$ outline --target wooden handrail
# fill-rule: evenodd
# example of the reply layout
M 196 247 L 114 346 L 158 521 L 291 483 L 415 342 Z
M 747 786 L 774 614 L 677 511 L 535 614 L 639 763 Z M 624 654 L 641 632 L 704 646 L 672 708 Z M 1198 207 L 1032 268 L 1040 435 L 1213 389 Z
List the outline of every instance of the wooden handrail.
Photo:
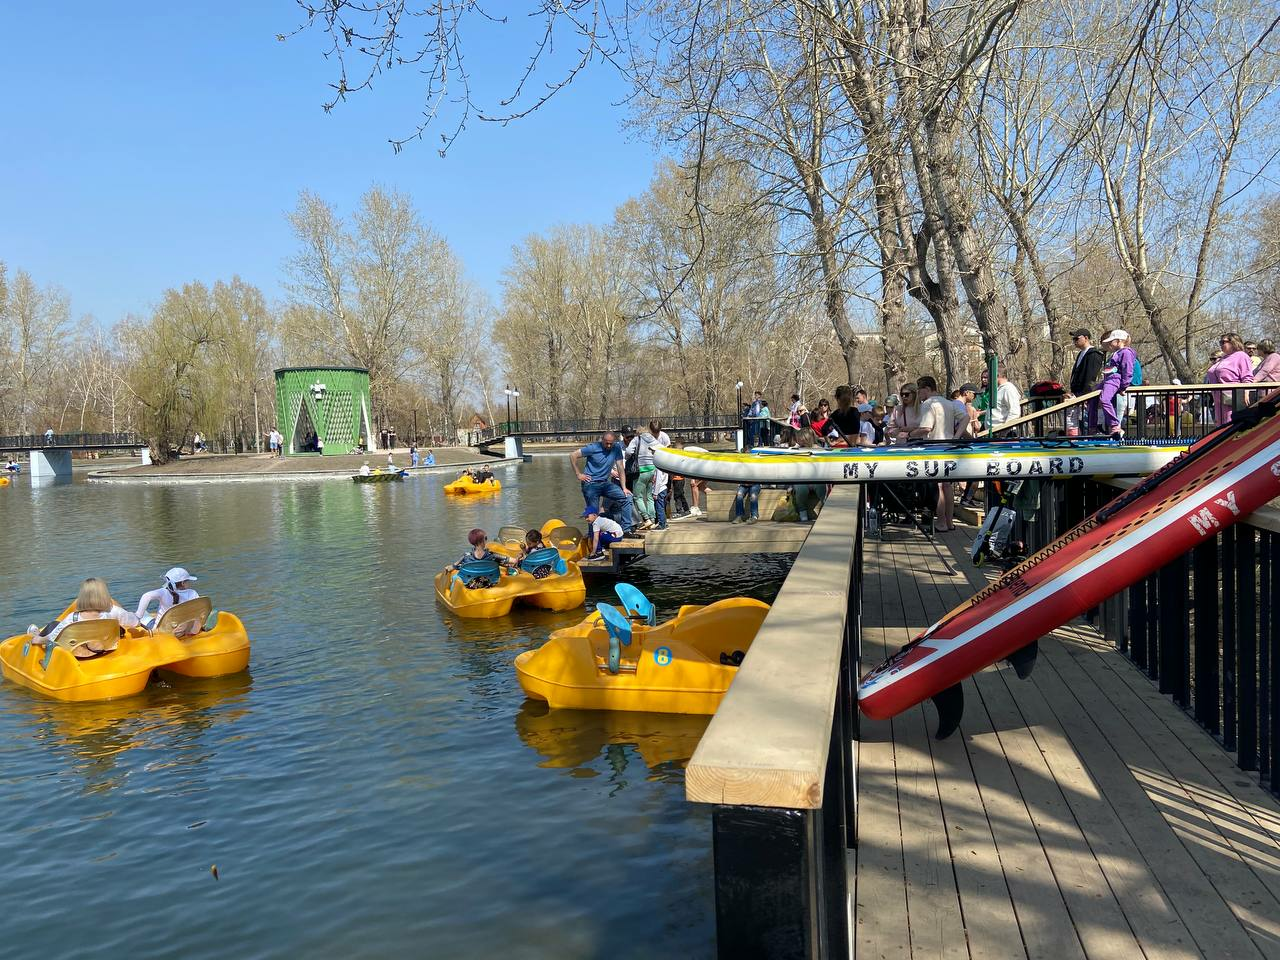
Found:
M 704 803 L 810 809 L 821 807 L 848 611 L 848 591 L 859 586 L 851 582 L 860 499 L 858 488 L 839 486 L 832 492 L 800 551 L 738 674 L 706 731 L 685 773 L 686 800 Z

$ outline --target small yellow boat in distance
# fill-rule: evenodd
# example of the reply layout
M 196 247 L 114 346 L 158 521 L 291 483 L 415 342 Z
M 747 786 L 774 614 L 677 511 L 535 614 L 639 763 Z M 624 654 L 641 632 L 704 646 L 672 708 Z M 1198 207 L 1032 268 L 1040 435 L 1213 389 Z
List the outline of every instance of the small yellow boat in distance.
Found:
M 212 611 L 211 599 L 200 597 L 171 606 L 156 624 L 153 632 L 158 635 L 171 634 L 182 643 L 186 655 L 184 659 L 166 664 L 161 668 L 165 671 L 191 677 L 206 678 L 223 676 L 240 672 L 247 668 L 250 654 L 250 642 L 243 624 L 236 615 L 220 610 L 212 628 L 203 628 Z
M 171 634 L 153 634 L 141 627 L 124 628 L 114 619 L 96 619 L 77 622 L 64 628 L 51 644 L 38 644 L 26 633 L 0 641 L 0 670 L 5 678 L 45 696 L 62 701 L 95 701 L 129 696 L 141 692 L 157 667 L 183 659 L 187 654 L 184 644 Z M 110 651 L 90 659 L 78 659 L 73 652 L 77 647 L 95 642 Z
M 495 478 L 491 477 L 479 483 L 468 474 L 464 473 L 443 488 L 446 495 L 472 495 L 495 494 L 501 491 L 501 483 Z
M 531 553 L 522 563 L 518 573 L 504 573 L 495 561 L 486 561 L 464 564 L 458 571 L 442 570 L 435 578 L 436 598 L 454 614 L 466 618 L 490 619 L 507 615 L 517 602 L 544 609 L 559 611 L 572 609 L 584 604 L 586 593 L 585 582 L 576 563 L 564 560 L 553 547 Z
M 599 605 L 597 611 L 577 625 L 554 632 L 541 648 L 519 654 L 515 660 L 516 675 L 526 695 L 557 708 L 691 714 L 714 714 L 769 610 L 769 605 L 751 598 L 735 597 L 703 606 L 684 606 L 676 617 L 656 626 L 637 621 L 613 606 Z M 629 614 L 635 607 L 627 601 L 624 608 Z

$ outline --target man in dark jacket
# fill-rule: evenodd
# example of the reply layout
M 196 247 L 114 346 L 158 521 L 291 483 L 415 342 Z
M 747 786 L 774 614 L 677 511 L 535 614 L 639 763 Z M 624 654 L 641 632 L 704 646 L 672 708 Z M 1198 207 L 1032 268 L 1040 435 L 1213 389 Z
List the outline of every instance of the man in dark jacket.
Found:
M 1099 378 L 1100 371 L 1105 361 L 1105 354 L 1100 348 L 1092 345 L 1089 330 L 1079 329 L 1072 332 L 1073 342 L 1078 351 L 1071 370 L 1069 382 L 1071 394 L 1079 396 L 1092 391 Z

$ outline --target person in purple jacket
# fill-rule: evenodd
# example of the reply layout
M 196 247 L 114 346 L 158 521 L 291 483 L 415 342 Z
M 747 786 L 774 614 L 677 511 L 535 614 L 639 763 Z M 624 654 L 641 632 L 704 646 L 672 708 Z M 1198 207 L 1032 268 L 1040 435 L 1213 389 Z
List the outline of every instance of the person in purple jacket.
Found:
M 1100 397 L 1090 402 L 1089 427 L 1091 431 L 1097 429 L 1099 407 L 1102 411 L 1104 422 L 1102 432 L 1118 439 L 1123 437 L 1123 429 L 1115 405 L 1116 396 L 1132 384 L 1136 354 L 1129 346 L 1130 338 L 1128 332 L 1117 328 L 1103 337 L 1103 346 L 1112 351 L 1100 371 L 1101 380 L 1095 388 L 1101 391 Z
M 1227 332 L 1219 339 L 1223 355 L 1212 364 L 1206 376 L 1206 382 L 1228 384 L 1254 382 L 1253 368 L 1250 356 L 1239 334 L 1234 332 Z M 1230 421 L 1237 397 L 1244 404 L 1244 395 L 1236 391 L 1215 391 L 1215 411 L 1218 424 L 1224 424 Z

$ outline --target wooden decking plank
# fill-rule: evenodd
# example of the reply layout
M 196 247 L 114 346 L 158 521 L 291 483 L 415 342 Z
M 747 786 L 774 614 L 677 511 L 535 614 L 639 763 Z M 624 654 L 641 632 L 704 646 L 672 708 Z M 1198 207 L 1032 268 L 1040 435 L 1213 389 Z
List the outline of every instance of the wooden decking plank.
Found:
M 1030 804 L 1018 788 L 1015 765 L 1002 740 L 998 715 L 990 712 L 985 698 L 979 694 L 980 685 L 996 675 L 986 670 L 965 683 L 966 713 L 960 731 L 950 739 L 963 741 L 977 785 L 1017 919 L 1025 955 L 1032 957 L 1082 957 L 1086 955 L 1046 847 L 1036 828 L 1043 811 Z M 939 537 L 938 554 L 928 573 L 935 598 L 926 606 L 932 622 L 973 592 L 963 570 L 946 556 L 947 544 Z M 1011 955 L 1015 947 L 1006 941 L 1003 956 Z
M 922 957 L 969 957 L 945 817 L 941 805 L 923 707 L 915 707 L 892 720 L 909 921 L 913 953 Z M 885 635 L 897 634 L 895 647 L 907 642 L 925 620 L 917 578 L 896 576 L 885 587 L 883 599 L 887 607 L 896 601 L 899 612 L 896 625 L 886 624 Z M 891 549 L 897 570 L 905 560 L 895 545 Z
M 1156 875 L 1125 826 L 1124 819 L 1099 788 L 1075 744 L 1063 731 L 1069 724 L 1074 738 L 1087 739 L 1100 750 L 1107 750 L 1106 739 L 1090 719 L 1075 709 L 1061 716 L 1053 710 L 1044 690 L 1062 681 L 1052 669 L 1037 670 L 1031 682 L 1018 680 L 1011 671 L 1001 671 L 1000 676 L 1029 726 L 1037 750 L 1061 789 L 1061 794 L 1106 879 L 1112 895 L 1142 949 L 1150 957 L 1196 957 L 1202 954 L 1166 895 Z M 1074 704 L 1074 697 L 1058 695 L 1056 701 Z M 1058 643 L 1055 637 L 1041 639 L 1042 645 Z
M 972 678 L 964 682 L 968 710 L 961 731 L 944 741 L 930 741 L 950 840 L 956 877 L 972 957 L 977 958 L 1004 958 L 1026 951 L 1001 857 L 971 763 L 971 750 L 982 749 L 984 740 L 993 748 L 999 747 L 984 706 L 977 694 Z M 929 580 L 919 580 L 926 621 L 931 623 L 942 610 L 950 608 L 968 590 L 962 580 L 957 585 L 955 574 L 931 565 Z
M 911 958 L 911 948 L 896 777 L 891 722 L 863 719 L 858 749 L 859 843 L 856 853 L 857 880 L 854 897 L 853 957 L 858 958 Z M 864 552 L 864 578 L 875 583 L 870 592 L 879 603 L 864 603 L 863 624 L 881 622 L 884 614 L 882 596 L 885 578 L 893 575 L 878 552 L 869 549 Z M 863 658 L 871 665 L 884 658 L 886 645 L 881 630 L 874 626 L 863 626 Z
M 1280 802 L 1257 783 L 1255 775 L 1242 772 L 1232 758 L 1210 734 L 1197 724 L 1167 696 L 1160 693 L 1154 684 L 1122 655 L 1106 656 L 1102 659 L 1147 706 L 1167 731 L 1213 776 L 1217 783 L 1275 842 L 1280 843 Z M 1090 627 L 1082 624 L 1072 627 L 1069 636 L 1076 644 L 1099 653 L 1112 653 L 1115 647 Z
M 1099 786 L 1121 816 L 1128 831 L 1145 856 L 1186 927 L 1207 956 L 1251 957 L 1260 955 L 1239 914 L 1245 905 L 1229 903 L 1230 894 L 1223 890 L 1205 864 L 1181 838 L 1179 828 L 1158 801 L 1135 777 L 1134 770 L 1158 768 L 1159 762 L 1125 720 L 1124 714 L 1111 699 L 1111 692 L 1101 688 L 1095 672 L 1076 662 L 1064 645 L 1047 644 L 1039 669 L 1056 670 L 1062 682 L 1060 689 L 1040 687 L 1059 716 L 1075 711 L 1090 717 L 1100 730 L 1105 731 L 1105 749 L 1099 748 L 1080 731 L 1066 729 Z M 1126 708 L 1132 708 L 1132 701 L 1125 697 Z
M 1139 783 L 1260 949 L 1267 956 L 1280 957 L 1280 899 L 1276 891 L 1278 846 L 1253 820 L 1212 785 L 1216 782 L 1152 716 L 1117 673 L 1128 664 L 1107 665 L 1103 662 L 1110 657 L 1119 661 L 1119 653 L 1103 654 L 1081 647 L 1076 661 L 1101 692 L 1116 701 L 1128 694 L 1138 705 L 1123 716 L 1123 725 L 1115 733 L 1113 742 L 1128 746 Z
M 1009 759 L 1021 793 L 1029 808 L 1035 811 L 1034 823 L 1086 954 L 1089 958 L 1130 958 L 1142 952 L 1108 880 L 1058 783 L 1029 726 L 1036 721 L 1023 713 L 1006 684 L 1003 670 L 989 670 L 976 677 L 978 690 L 997 730 L 1001 745 Z M 1049 717 L 1046 721 L 1056 725 L 1059 718 Z

